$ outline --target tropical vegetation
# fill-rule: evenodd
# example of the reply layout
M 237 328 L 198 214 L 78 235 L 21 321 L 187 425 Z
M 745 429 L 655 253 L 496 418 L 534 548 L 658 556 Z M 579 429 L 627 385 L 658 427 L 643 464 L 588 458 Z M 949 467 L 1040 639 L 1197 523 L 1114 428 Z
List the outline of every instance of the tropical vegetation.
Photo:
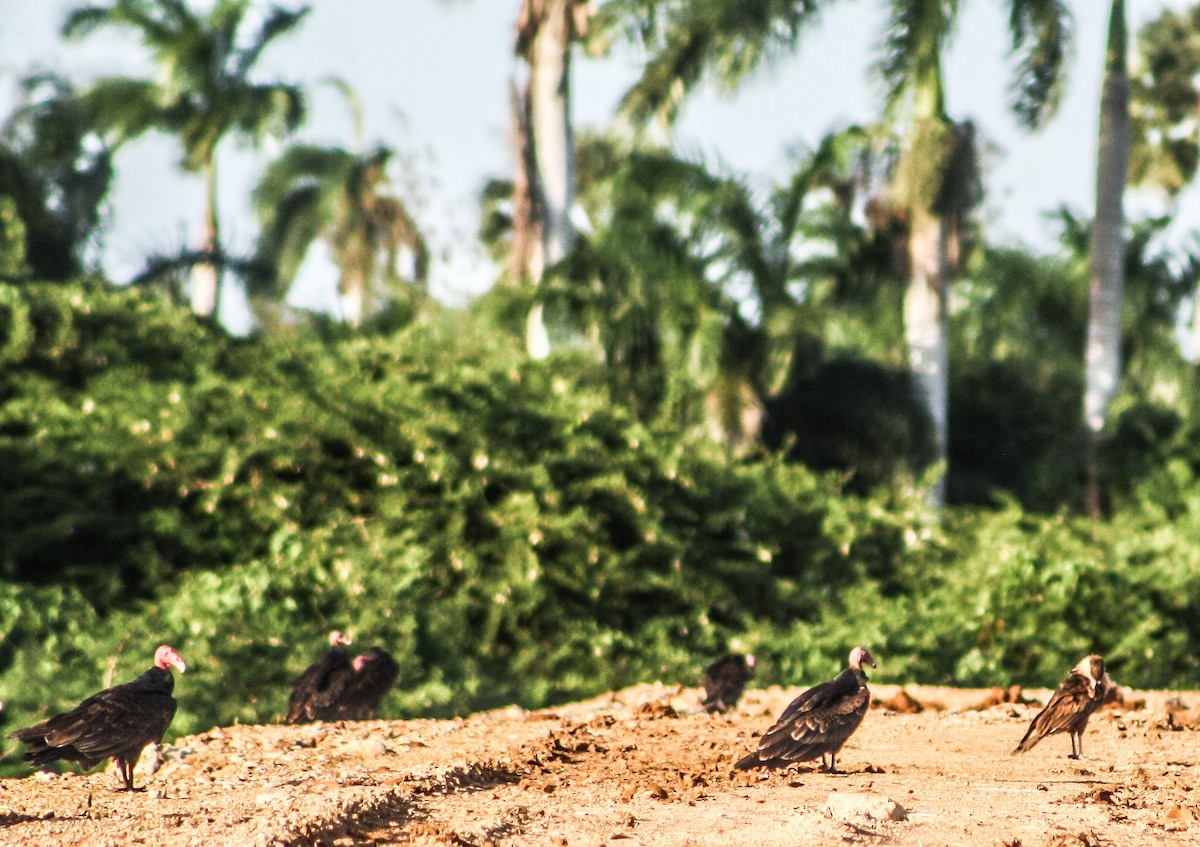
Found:
M 115 286 L 96 262 L 119 147 L 151 128 L 180 138 L 184 169 L 214 176 L 222 138 L 289 137 L 305 116 L 303 86 L 256 77 L 256 61 L 275 39 L 304 25 L 305 12 L 238 1 L 116 0 L 70 13 L 68 36 L 115 24 L 142 37 L 160 74 L 81 81 L 31 72 L 0 135 L 0 721 L 25 722 L 143 668 L 156 641 L 175 644 L 189 663 L 173 733 L 280 718 L 293 679 L 335 627 L 389 648 L 402 667 L 385 716 L 444 716 L 514 703 L 534 708 L 645 680 L 693 683 L 708 660 L 733 647 L 760 655 L 760 683 L 797 683 L 832 672 L 853 642 L 870 645 L 882 680 L 964 685 L 1051 684 L 1086 651 L 1101 651 L 1119 684 L 1162 687 L 1200 686 L 1200 383 L 1180 338 L 1200 277 L 1197 242 L 1165 238 L 1198 160 L 1194 127 L 1200 11 L 1169 12 L 1128 35 L 1123 2 L 1112 1 L 1095 209 L 1047 209 L 1061 245 L 1045 254 L 993 241 L 975 212 L 988 187 L 975 125 L 946 114 L 941 59 L 959 4 L 891 2 L 877 70 L 888 91 L 875 123 L 829 128 L 818 144 L 789 147 L 787 171 L 770 185 L 671 144 L 669 122 L 702 79 L 734 86 L 763 62 L 795 52 L 827 3 L 515 1 L 514 166 L 482 191 L 479 242 L 495 262 L 496 285 L 467 304 L 440 304 L 425 285 L 432 257 L 419 207 L 396 174 L 396 144 L 284 142 L 263 165 L 251 202 L 261 229 L 243 256 L 224 248 L 211 197 L 202 245 L 147 259 L 136 285 Z M 1066 67 L 1070 7 L 1057 0 L 1011 0 L 1015 111 L 1031 126 L 1049 120 Z M 624 39 L 649 59 L 611 126 L 579 131 L 570 124 L 571 64 Z M 249 334 L 232 334 L 213 318 L 219 286 L 189 303 L 180 273 L 238 274 L 257 320 Z M 340 312 L 303 313 L 286 298 L 317 247 L 332 259 Z M 1125 215 L 1126 183 L 1162 189 L 1161 217 Z

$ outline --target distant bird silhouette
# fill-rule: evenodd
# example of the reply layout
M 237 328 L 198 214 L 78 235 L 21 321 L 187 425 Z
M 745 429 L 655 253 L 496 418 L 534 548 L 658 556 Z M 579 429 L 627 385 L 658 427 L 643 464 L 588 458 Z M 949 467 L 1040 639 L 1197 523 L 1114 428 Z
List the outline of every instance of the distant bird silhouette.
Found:
M 755 674 L 756 658 L 752 655 L 728 654 L 713 662 L 707 669 L 702 680 L 706 695 L 702 703 L 707 712 L 725 712 L 735 707 L 743 692 L 746 685 Z
M 91 696 L 67 713 L 56 715 L 32 727 L 16 730 L 11 735 L 26 745 L 25 759 L 43 767 L 57 760 L 76 761 L 86 770 L 107 758 L 114 759 L 126 790 L 134 790 L 133 772 L 143 750 L 150 743 L 160 741 L 175 713 L 177 705 L 172 695 L 174 683 L 170 668 L 185 672 L 186 665 L 176 650 L 167 644 L 156 649 L 153 666 L 133 681 L 108 688 Z
M 396 681 L 399 671 L 399 666 L 391 655 L 380 647 L 372 647 L 352 660 L 353 673 L 335 707 L 336 719 L 364 720 L 373 718 L 380 702 Z
M 1030 750 L 1046 736 L 1066 732 L 1070 734 L 1072 749 L 1069 758 L 1077 759 L 1083 756 L 1082 737 L 1090 717 L 1103 703 L 1106 696 L 1113 687 L 1112 681 L 1107 675 L 1102 656 L 1093 654 L 1083 658 L 1070 672 L 1052 696 L 1045 708 L 1034 717 L 1025 735 L 1013 751 L 1013 755 Z
M 810 688 L 793 700 L 777 721 L 760 739 L 757 750 L 736 763 L 735 767 L 743 770 L 758 767 L 778 768 L 796 762 L 821 759 L 821 768 L 831 773 L 836 773 L 836 755 L 861 723 L 869 705 L 868 677 L 861 668 L 864 663 L 873 667 L 877 664 L 868 651 L 856 646 L 849 655 L 848 667 L 832 680 Z M 826 754 L 829 758 L 828 768 L 825 764 Z
M 351 639 L 338 630 L 333 630 L 328 637 L 329 648 L 322 657 L 310 665 L 294 682 L 285 719 L 289 725 L 320 720 L 333 720 L 337 718 L 337 706 L 352 678 L 354 670 L 345 646 L 351 644 Z

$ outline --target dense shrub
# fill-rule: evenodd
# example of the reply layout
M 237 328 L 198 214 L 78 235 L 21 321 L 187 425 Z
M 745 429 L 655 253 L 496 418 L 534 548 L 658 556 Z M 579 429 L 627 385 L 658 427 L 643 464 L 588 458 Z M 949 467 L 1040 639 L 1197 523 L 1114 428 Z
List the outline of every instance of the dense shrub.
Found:
M 308 661 L 328 626 L 346 626 L 404 653 L 396 711 L 441 714 L 513 702 L 537 705 L 659 675 L 691 677 L 698 663 L 756 621 L 816 620 L 837 590 L 868 574 L 886 579 L 897 565 L 899 531 L 889 513 L 840 497 L 834 481 L 777 460 L 731 466 L 717 446 L 672 432 L 652 432 L 621 408 L 558 373 L 561 362 L 523 364 L 510 350 L 477 348 L 437 325 L 385 337 L 322 341 L 306 336 L 240 342 L 211 334 L 184 315 L 133 293 L 78 288 L 65 293 L 72 308 L 5 378 L 0 445 L 6 456 L 4 567 L 15 592 L 43 590 L 58 598 L 87 597 L 95 619 L 82 628 L 66 614 L 35 629 L 10 631 L 5 648 L 44 656 L 65 636 L 100 667 L 123 645 L 173 639 L 199 670 L 180 723 L 266 719 L 280 711 L 288 680 Z M 30 288 L 31 312 L 50 314 L 65 290 Z M 60 700 L 95 685 L 95 671 L 61 688 Z M 11 665 L 0 669 L 15 685 L 27 670 Z M 18 711 L 40 703 L 17 694 L 10 705 Z
M 763 429 L 763 440 L 773 448 L 785 447 L 790 458 L 820 470 L 845 471 L 847 490 L 859 495 L 913 476 L 935 459 L 932 425 L 907 373 L 863 359 L 839 356 L 814 367 L 809 373 L 794 376 L 781 394 L 771 400 Z
M 575 381 L 569 358 L 531 364 L 502 344 L 464 340 L 449 317 L 379 337 L 289 335 L 257 340 L 227 339 L 185 314 L 138 294 L 83 286 L 21 288 L 33 336 L 23 359 L 0 372 L 0 690 L 10 721 L 26 721 L 144 669 L 156 642 L 173 642 L 191 664 L 178 686 L 181 707 L 171 733 L 279 717 L 291 679 L 320 651 L 328 628 L 350 628 L 359 643 L 387 645 L 401 663 L 400 683 L 383 708 L 389 716 L 445 715 L 514 702 L 533 708 L 652 678 L 693 683 L 706 661 L 735 641 L 763 656 L 760 684 L 807 682 L 834 672 L 857 642 L 881 659 L 877 680 L 1051 685 L 1088 649 L 1105 652 L 1120 683 L 1157 686 L 1197 684 L 1200 608 L 1200 491 L 1180 439 L 1168 514 L 1135 486 L 1127 508 L 1107 523 L 1027 515 L 1017 508 L 951 511 L 936 523 L 916 492 L 895 488 L 856 498 L 842 493 L 838 480 L 769 454 L 734 463 L 716 446 L 677 431 L 649 429 L 595 386 Z

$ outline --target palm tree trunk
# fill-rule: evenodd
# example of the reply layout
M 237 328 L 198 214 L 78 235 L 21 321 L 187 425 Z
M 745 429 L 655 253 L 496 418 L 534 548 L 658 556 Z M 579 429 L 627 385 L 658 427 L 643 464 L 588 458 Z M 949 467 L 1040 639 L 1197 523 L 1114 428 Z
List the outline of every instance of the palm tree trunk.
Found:
M 217 206 L 217 185 L 215 157 L 209 159 L 204 169 L 206 182 L 206 203 L 205 218 L 201 240 L 201 250 L 211 258 L 196 265 L 192 273 L 191 306 L 194 313 L 206 317 L 212 317 L 218 315 L 220 286 L 220 266 L 218 262 L 220 240 Z
M 947 299 L 950 268 L 948 249 L 950 227 L 946 214 L 965 215 L 960 203 L 946 203 L 947 194 L 958 194 L 958 188 L 947 184 L 953 178 L 949 166 L 960 140 L 955 127 L 945 113 L 940 63 L 934 61 L 925 68 L 914 88 L 914 116 L 898 178 L 908 201 L 911 222 L 909 241 L 910 277 L 905 299 L 904 316 L 910 372 L 933 427 L 934 459 L 940 469 L 928 498 L 932 507 L 940 509 L 945 501 L 945 475 L 947 466 L 949 358 Z
M 942 467 L 930 497 L 933 506 L 942 507 L 945 499 L 945 465 L 947 458 L 948 409 L 949 332 L 946 305 L 948 267 L 946 229 L 944 221 L 931 212 L 914 212 L 909 244 L 911 267 L 909 284 L 905 299 L 905 326 L 910 371 L 933 426 L 934 435 L 935 459 Z
M 570 54 L 573 37 L 573 0 L 545 0 L 535 14 L 537 18 L 525 55 L 529 65 L 529 118 L 535 170 L 534 185 L 540 201 L 542 250 L 536 279 L 540 282 L 541 271 L 565 258 L 573 246 L 574 232 L 569 215 L 574 202 L 574 143 L 570 112 Z M 527 327 L 527 344 L 530 354 L 537 358 L 548 355 L 550 347 L 543 309 L 539 302 L 531 312 Z
M 516 155 L 516 168 L 513 182 L 512 245 L 507 283 L 517 287 L 539 279 L 543 268 L 542 253 L 540 197 L 536 187 L 536 166 L 530 121 L 529 86 L 521 83 L 514 77 L 511 87 L 510 98 L 513 144 Z
M 1122 200 L 1127 178 L 1131 141 L 1129 109 L 1129 82 L 1126 63 L 1127 41 L 1124 0 L 1113 0 L 1108 35 L 1107 57 L 1101 100 L 1096 191 L 1096 210 L 1091 237 L 1091 265 L 1085 367 L 1084 419 L 1085 426 L 1084 467 L 1086 476 L 1085 509 L 1089 515 L 1099 516 L 1101 512 L 1101 490 L 1096 450 L 1107 416 L 1108 407 L 1117 390 L 1121 374 L 1121 308 L 1123 293 L 1124 225 Z
M 338 287 L 339 297 L 339 305 L 342 320 L 354 328 L 358 328 L 361 324 L 365 310 L 366 300 L 366 276 L 360 268 L 343 268 Z

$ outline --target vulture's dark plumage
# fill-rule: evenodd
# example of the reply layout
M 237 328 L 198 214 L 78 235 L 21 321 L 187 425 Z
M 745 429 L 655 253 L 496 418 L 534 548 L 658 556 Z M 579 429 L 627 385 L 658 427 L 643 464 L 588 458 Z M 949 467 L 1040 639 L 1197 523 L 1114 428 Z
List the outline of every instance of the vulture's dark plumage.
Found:
M 1043 710 L 1036 715 L 1023 738 L 1014 750 L 1013 754 L 1025 752 L 1032 748 L 1046 736 L 1066 732 L 1070 734 L 1072 750 L 1069 758 L 1076 759 L 1083 755 L 1082 736 L 1090 717 L 1102 704 L 1113 683 L 1106 673 L 1103 658 L 1094 654 L 1083 658 L 1063 681 Z
M 335 630 L 329 634 L 329 648 L 322 657 L 309 666 L 294 682 L 285 719 L 287 724 L 297 724 L 320 720 L 337 720 L 337 708 L 354 674 L 354 669 L 345 647 L 352 642 L 342 632 Z
M 707 669 L 702 680 L 706 695 L 702 703 L 707 712 L 725 712 L 735 707 L 750 679 L 754 676 L 756 661 L 754 655 L 728 654 L 713 662 Z
M 869 705 L 868 677 L 861 668 L 864 663 L 875 667 L 875 661 L 868 651 L 856 646 L 850 654 L 848 667 L 832 680 L 810 688 L 793 700 L 777 721 L 760 739 L 757 750 L 735 763 L 738 769 L 761 767 L 775 768 L 798 762 L 820 758 L 825 769 L 825 755 L 829 757 L 828 772 L 836 772 L 836 755 L 861 723 Z
M 15 731 L 11 734 L 26 745 L 25 758 L 42 768 L 57 760 L 75 761 L 87 770 L 108 757 L 115 760 L 126 790 L 133 790 L 133 772 L 143 749 L 150 743 L 160 741 L 175 713 L 177 704 L 172 695 L 174 683 L 170 668 L 174 667 L 183 673 L 186 667 L 178 652 L 164 644 L 156 650 L 153 666 L 135 680 L 106 689 L 93 695 L 69 712 L 57 715 L 34 726 Z
M 373 647 L 355 657 L 352 663 L 353 674 L 337 706 L 337 719 L 364 720 L 373 718 L 381 700 L 394 684 L 398 676 L 399 666 L 390 654 L 378 647 Z

